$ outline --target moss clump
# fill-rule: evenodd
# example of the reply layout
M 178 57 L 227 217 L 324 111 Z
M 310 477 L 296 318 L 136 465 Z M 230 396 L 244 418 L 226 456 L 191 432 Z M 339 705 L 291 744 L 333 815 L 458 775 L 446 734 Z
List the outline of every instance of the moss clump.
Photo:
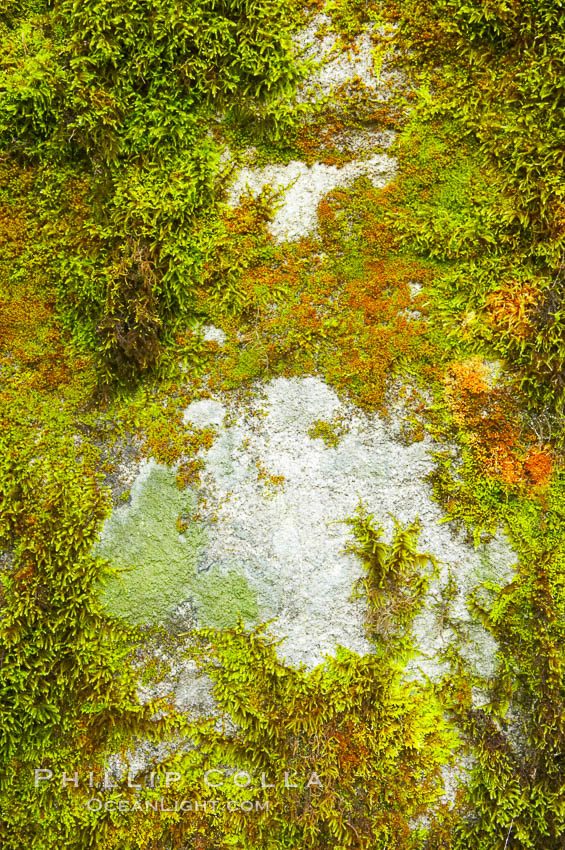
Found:
M 180 5 L 169 0 L 134 2 L 89 0 L 79 4 L 63 0 L 57 3 L 9 4 L 15 8 L 0 19 L 0 73 L 3 96 L 0 108 L 0 147 L 34 165 L 33 188 L 37 194 L 36 214 L 44 227 L 38 246 L 58 297 L 58 307 L 68 329 L 97 352 L 102 377 L 128 383 L 158 365 L 174 333 L 194 316 L 196 287 L 213 243 L 210 221 L 221 193 L 220 142 L 215 137 L 215 116 L 221 111 L 232 127 L 251 126 L 275 142 L 288 134 L 296 119 L 295 84 L 300 75 L 289 42 L 297 11 L 296 4 L 279 4 L 264 0 L 230 0 L 221 4 L 202 0 Z
M 308 431 L 308 435 L 313 439 L 319 438 L 323 440 L 326 446 L 333 448 L 337 447 L 341 439 L 348 431 L 347 425 L 343 421 L 342 417 L 338 417 L 329 422 L 322 420 L 316 420 Z
M 201 630 L 194 635 L 189 655 L 213 681 L 216 700 L 229 731 L 219 731 L 219 724 L 200 725 L 196 733 L 201 770 L 231 767 L 248 772 L 252 778 L 249 788 L 236 789 L 226 783 L 213 791 L 214 797 L 237 793 L 237 799 L 269 801 L 251 819 L 220 805 L 212 816 L 202 802 L 210 790 L 198 788 L 190 772 L 195 754 L 179 755 L 176 769 L 187 778 L 182 794 L 197 794 L 202 814 L 201 834 L 210 834 L 214 828 L 227 843 L 255 850 L 265 847 L 355 850 L 359 848 L 417 850 L 425 846 L 427 828 L 414 829 L 414 820 L 421 815 L 441 817 L 442 766 L 450 763 L 459 743 L 457 734 L 446 720 L 430 683 L 408 682 L 403 677 L 404 660 L 414 649 L 410 628 L 413 617 L 421 609 L 433 559 L 417 550 L 418 529 L 415 524 L 403 528 L 398 523 L 391 544 L 384 543 L 370 516 L 361 509 L 349 520 L 355 539 L 352 548 L 362 559 L 366 572 L 357 589 L 367 603 L 367 627 L 375 652 L 362 656 L 338 646 L 336 654 L 311 671 L 289 667 L 277 657 L 273 639 L 262 626 L 248 633 L 241 625 L 228 631 Z M 375 629 L 376 617 L 388 611 L 391 629 Z M 271 783 L 268 789 L 257 787 L 262 773 Z

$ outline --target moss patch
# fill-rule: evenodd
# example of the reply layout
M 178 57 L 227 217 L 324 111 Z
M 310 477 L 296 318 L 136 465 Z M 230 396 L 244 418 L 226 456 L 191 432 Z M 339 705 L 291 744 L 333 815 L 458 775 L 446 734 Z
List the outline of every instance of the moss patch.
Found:
M 319 438 L 323 440 L 327 447 L 337 448 L 340 440 L 349 429 L 340 417 L 329 422 L 319 419 L 315 421 L 313 425 L 308 431 L 308 435 L 313 439 Z

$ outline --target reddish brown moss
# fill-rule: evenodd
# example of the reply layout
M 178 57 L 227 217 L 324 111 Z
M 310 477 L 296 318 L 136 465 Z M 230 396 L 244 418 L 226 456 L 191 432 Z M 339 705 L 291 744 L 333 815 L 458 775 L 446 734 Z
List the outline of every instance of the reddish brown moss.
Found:
M 535 436 L 523 423 L 519 399 L 513 387 L 490 385 L 487 367 L 475 357 L 467 360 L 454 363 L 445 379 L 445 398 L 455 423 L 460 427 L 465 441 L 472 451 L 479 473 L 500 481 L 511 490 L 540 491 L 549 482 L 553 469 L 553 460 L 549 449 L 540 449 L 535 446 Z

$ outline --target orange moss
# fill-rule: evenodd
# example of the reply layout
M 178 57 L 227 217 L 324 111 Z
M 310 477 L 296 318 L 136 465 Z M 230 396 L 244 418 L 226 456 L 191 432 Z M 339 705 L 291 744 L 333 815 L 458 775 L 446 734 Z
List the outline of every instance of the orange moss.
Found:
M 452 365 L 445 381 L 445 397 L 455 422 L 461 427 L 466 442 L 470 447 L 483 474 L 499 480 L 509 488 L 541 489 L 547 484 L 553 468 L 552 458 L 547 449 L 540 450 L 532 446 L 534 435 L 518 427 L 519 416 L 518 401 L 509 388 L 489 387 L 487 367 L 475 357 Z
M 269 374 L 295 375 L 316 371 L 365 408 L 384 407 L 387 380 L 399 369 L 407 367 L 434 381 L 438 361 L 428 334 L 424 294 L 411 297 L 410 282 L 425 282 L 431 278 L 431 270 L 398 254 L 397 240 L 385 213 L 392 211 L 394 196 L 371 185 L 369 181 L 361 181 L 350 190 L 336 189 L 323 198 L 318 205 L 319 239 L 311 238 L 280 248 L 270 245 L 269 263 L 259 251 L 261 262 L 251 263 L 241 272 L 237 285 L 240 299 L 237 333 L 235 327 L 210 380 L 210 388 L 229 387 Z
M 467 424 L 471 421 L 476 424 L 477 417 L 487 415 L 486 411 L 487 399 L 489 390 L 487 380 L 487 371 L 483 363 L 474 357 L 470 359 L 452 364 L 450 370 L 445 379 L 445 398 L 456 422 L 461 425 Z
M 527 453 L 524 462 L 524 469 L 531 482 L 537 487 L 544 487 L 549 483 L 553 470 L 553 460 L 550 451 L 546 449 L 531 448 Z
M 138 430 L 137 437 L 145 455 L 154 457 L 157 462 L 171 466 L 180 461 L 184 455 L 193 455 L 201 448 L 210 449 L 214 439 L 214 431 L 209 428 L 191 431 L 183 423 L 181 410 L 165 411 L 166 414 L 148 418 Z
M 487 311 L 490 322 L 496 328 L 521 339 L 527 338 L 533 330 L 529 317 L 539 298 L 539 288 L 532 283 L 516 282 L 502 286 L 490 293 L 487 299 Z
M 77 387 L 88 372 L 88 384 L 93 385 L 92 359 L 86 354 L 79 354 L 61 327 L 56 313 L 54 296 L 49 288 L 41 258 L 37 253 L 39 223 L 27 200 L 33 176 L 30 170 L 21 168 L 6 158 L 0 161 L 0 182 L 13 200 L 0 206 L 0 271 L 3 277 L 3 290 L 0 296 L 0 366 L 6 375 L 16 373 L 20 388 L 17 394 L 22 395 L 25 389 L 43 394 Z
M 407 283 L 416 277 L 426 276 L 416 264 L 391 258 L 368 264 L 365 279 L 356 279 L 346 284 L 339 300 L 339 307 L 343 314 L 352 318 L 346 322 L 347 333 L 339 340 L 340 356 L 330 374 L 332 381 L 344 389 L 349 388 L 359 404 L 367 408 L 383 406 L 386 383 L 395 366 L 428 356 L 429 344 L 426 338 L 427 326 L 425 317 L 407 313 L 408 308 L 414 306 Z
M 179 489 L 184 489 L 190 486 L 198 486 L 200 479 L 200 472 L 204 465 L 203 461 L 199 458 L 196 458 L 180 463 L 178 469 L 176 476 L 176 484 Z

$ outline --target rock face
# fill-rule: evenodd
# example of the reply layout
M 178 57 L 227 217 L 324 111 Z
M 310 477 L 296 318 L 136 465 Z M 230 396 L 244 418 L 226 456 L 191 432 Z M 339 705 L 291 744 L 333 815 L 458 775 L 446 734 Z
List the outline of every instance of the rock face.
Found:
M 129 572 L 109 581 L 104 594 L 109 611 L 137 622 L 171 622 L 185 630 L 195 624 L 228 627 L 240 616 L 247 625 L 275 618 L 271 631 L 284 640 L 277 651 L 291 663 L 314 667 L 339 644 L 363 654 L 372 650 L 365 637 L 363 603 L 350 597 L 362 565 L 344 550 L 350 534 L 345 521 L 361 499 L 391 540 L 394 517 L 404 524 L 419 519 L 422 529 L 418 545 L 440 561 L 439 579 L 430 587 L 429 604 L 414 624 L 423 654 L 411 665 L 411 675 L 437 675 L 442 668 L 437 655 L 449 635 L 432 606 L 451 573 L 458 591 L 451 612 L 466 640 L 466 654 L 478 673 L 491 670 L 495 648 L 489 636 L 470 617 L 465 605 L 468 592 L 483 580 L 508 581 L 515 557 L 502 534 L 476 550 L 442 523 L 442 512 L 432 499 L 427 478 L 433 467 L 431 438 L 406 445 L 377 414 L 367 414 L 341 401 L 333 390 L 317 377 L 278 378 L 254 388 L 244 406 L 228 395 L 194 401 L 184 413 L 187 426 L 213 426 L 218 432 L 213 446 L 203 455 L 204 467 L 200 492 L 177 491 L 174 471 L 148 461 L 133 484 L 131 504 L 117 509 L 104 526 L 98 551 Z M 235 205 L 247 187 L 255 195 L 266 185 L 284 190 L 270 231 L 279 242 L 296 240 L 317 228 L 317 204 L 328 191 L 366 174 L 376 186 L 384 186 L 394 175 L 395 161 L 382 152 L 393 136 L 369 130 L 357 132 L 359 158 L 341 166 L 296 162 L 241 169 L 234 176 L 229 200 Z M 356 78 L 387 100 L 386 71 L 376 80 L 369 34 L 363 34 L 355 51 L 345 51 L 327 31 L 328 19 L 318 15 L 298 37 L 296 50 L 319 63 L 302 98 L 332 97 L 339 85 Z M 224 332 L 206 325 L 203 338 L 223 344 Z
M 292 241 L 307 235 L 317 226 L 317 206 L 326 194 L 338 186 L 349 186 L 359 177 L 366 175 L 376 187 L 384 187 L 394 175 L 395 160 L 385 154 L 376 154 L 366 160 L 350 162 L 340 167 L 315 162 L 310 168 L 304 162 L 293 161 L 286 165 L 270 165 L 260 169 L 242 168 L 231 187 L 230 202 L 235 205 L 247 188 L 256 197 L 265 185 L 284 191 L 269 229 L 277 242 Z
M 338 147 L 344 145 L 352 150 L 358 158 L 339 167 L 316 162 L 309 166 L 304 162 L 295 160 L 285 165 L 278 163 L 259 168 L 245 167 L 236 172 L 229 194 L 229 204 L 236 205 L 247 188 L 256 197 L 266 185 L 281 192 L 274 219 L 268 228 L 277 242 L 293 241 L 307 235 L 317 227 L 317 205 L 326 194 L 339 186 L 348 186 L 361 176 L 367 176 L 376 187 L 383 187 L 393 178 L 396 166 L 395 159 L 379 151 L 393 143 L 393 131 L 382 129 L 366 130 L 341 130 L 332 141 Z M 365 32 L 357 39 L 354 49 L 345 49 L 334 34 L 328 31 L 331 21 L 325 14 L 315 15 L 308 27 L 296 35 L 295 46 L 298 55 L 314 63 L 313 69 L 298 99 L 312 101 L 335 101 L 339 96 L 339 88 L 354 81 L 367 89 L 383 103 L 391 97 L 393 78 L 391 72 L 381 71 L 379 78 L 375 76 L 373 49 L 369 31 Z
M 188 529 L 180 535 L 175 526 L 178 513 L 194 514 L 198 495 L 176 491 L 173 472 L 150 463 L 142 470 L 132 490 L 132 505 L 118 509 L 105 525 L 100 551 L 134 570 L 124 576 L 121 591 L 116 583 L 107 590 L 109 608 L 120 615 L 153 621 L 188 615 L 187 627 L 195 614 L 199 624 L 231 625 L 239 612 L 248 624 L 276 617 L 271 630 L 285 640 L 277 651 L 290 662 L 314 667 L 339 644 L 363 654 L 371 650 L 363 629 L 363 603 L 350 598 L 355 580 L 362 574 L 358 560 L 344 551 L 350 530 L 343 523 L 361 499 L 391 539 L 393 516 L 405 524 L 418 517 L 422 525 L 419 545 L 442 562 L 439 583 L 444 583 L 450 568 L 459 589 L 452 613 L 469 634 L 468 655 L 480 672 L 487 673 L 495 650 L 487 634 L 470 620 L 464 596 L 485 578 L 503 582 L 509 578 L 514 556 L 503 536 L 475 549 L 441 523 L 441 509 L 432 501 L 426 477 L 433 465 L 428 439 L 407 446 L 393 436 L 383 419 L 341 402 L 333 390 L 317 377 L 279 378 L 257 388 L 246 409 L 237 411 L 229 396 L 195 401 L 185 411 L 185 421 L 197 426 L 214 425 L 219 433 L 212 447 L 205 453 L 200 498 L 206 500 L 199 520 L 191 520 Z M 431 676 L 441 671 L 435 655 L 445 639 L 431 607 L 418 618 L 416 628 L 424 655 L 416 663 Z M 339 422 L 335 441 L 312 436 L 330 429 Z M 430 588 L 430 601 L 439 591 L 437 583 Z
M 297 34 L 295 41 L 296 49 L 300 58 L 314 62 L 314 66 L 302 96 L 324 97 L 329 98 L 335 97 L 338 90 L 345 82 L 355 80 L 369 88 L 378 88 L 382 99 L 390 98 L 390 87 L 386 84 L 394 78 L 390 71 L 376 68 L 374 48 L 371 39 L 371 29 L 369 25 L 348 49 L 331 30 L 331 19 L 326 14 L 317 14 L 311 20 L 309 24 Z

